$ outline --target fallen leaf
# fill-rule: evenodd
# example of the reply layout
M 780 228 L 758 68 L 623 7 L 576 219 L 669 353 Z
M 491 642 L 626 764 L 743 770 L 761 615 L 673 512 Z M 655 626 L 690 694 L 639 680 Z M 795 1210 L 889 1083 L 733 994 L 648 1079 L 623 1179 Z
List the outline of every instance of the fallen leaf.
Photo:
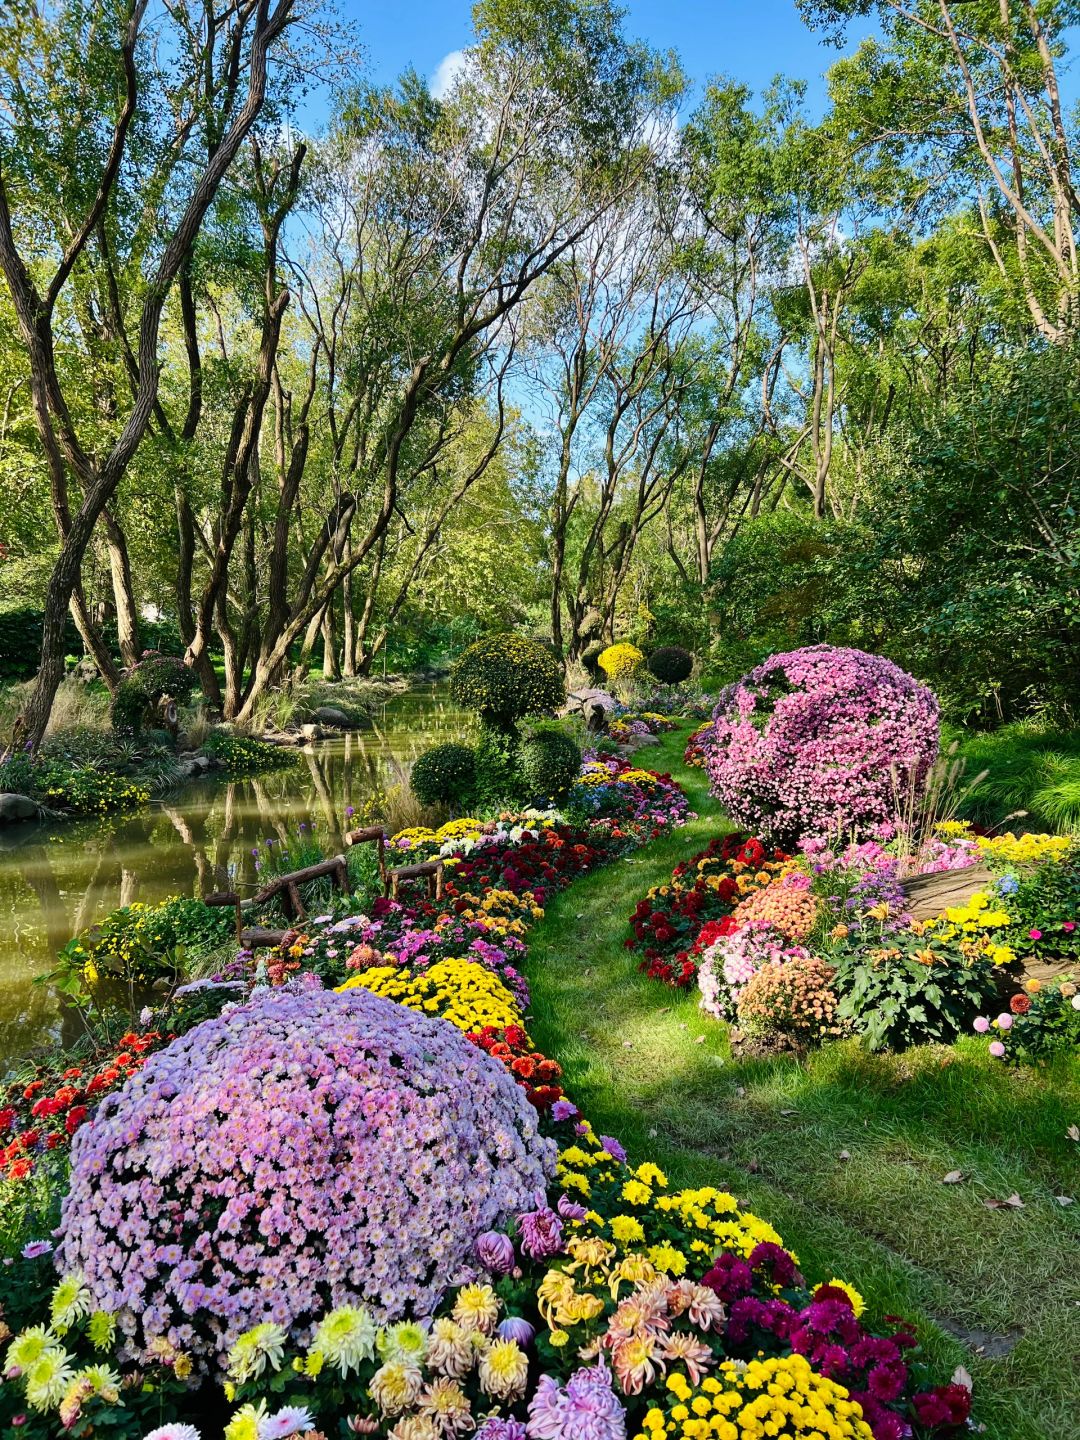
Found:
M 798 1113 L 795 1109 L 787 1109 L 779 1111 L 782 1117 L 789 1117 L 794 1115 Z
M 1074 1197 L 1060 1195 L 1054 1197 L 1058 1204 L 1063 1207 L 1070 1205 L 1074 1203 Z
M 632 1042 L 628 1041 L 623 1042 L 623 1048 L 632 1048 Z
M 706 1036 L 704 1035 L 700 1035 L 695 1038 L 695 1044 L 702 1044 L 705 1042 Z
M 658 1131 L 656 1127 L 650 1127 L 648 1134 L 650 1138 L 656 1138 L 658 1134 Z
M 740 1098 L 744 1097 L 746 1093 L 745 1089 L 746 1088 L 740 1085 L 735 1087 L 735 1095 Z
M 1069 1138 L 1076 1142 L 1080 1143 L 1080 1126 L 1074 1125 L 1068 1126 L 1066 1133 Z
M 760 1162 L 756 1159 L 751 1159 L 747 1166 L 748 1173 L 757 1173 L 760 1169 Z
M 951 1378 L 951 1383 L 962 1387 L 970 1392 L 973 1388 L 973 1381 L 972 1377 L 962 1365 L 956 1368 Z
M 655 1013 L 660 1014 L 665 1014 L 670 1013 L 671 1007 L 663 1007 Z
M 961 1170 L 952 1170 L 943 1177 L 942 1183 L 947 1184 L 957 1184 L 964 1180 L 965 1176 Z
M 1014 1193 L 1005 1199 L 1000 1199 L 992 1197 L 984 1199 L 983 1203 L 985 1207 L 990 1209 L 1009 1208 L 1024 1208 L 1024 1203 L 1018 1194 Z
M 842 1161 L 849 1161 L 851 1157 L 850 1152 L 846 1150 L 839 1151 L 839 1156 L 838 1158 Z

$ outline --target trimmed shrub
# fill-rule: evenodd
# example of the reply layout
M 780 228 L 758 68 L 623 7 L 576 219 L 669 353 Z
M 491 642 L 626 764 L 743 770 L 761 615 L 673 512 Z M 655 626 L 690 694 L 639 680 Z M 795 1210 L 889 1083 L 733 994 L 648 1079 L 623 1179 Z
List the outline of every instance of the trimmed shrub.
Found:
M 896 795 L 921 794 L 939 748 L 939 706 L 933 693 L 889 660 L 854 649 L 818 645 L 773 656 L 721 693 L 715 712 L 714 738 L 706 762 L 713 789 L 736 825 L 782 842 L 805 836 L 869 831 L 896 817 Z
M 525 789 L 520 766 L 520 740 L 517 731 L 482 723 L 476 749 L 476 798 L 481 805 L 487 807 L 512 806 L 522 804 L 525 798 Z
M 151 712 L 161 698 L 171 696 L 179 705 L 188 699 L 197 687 L 198 681 L 194 671 L 178 658 L 151 654 L 126 674 L 118 686 L 111 708 L 111 724 L 117 733 L 138 733 L 152 716 Z
M 337 993 L 272 990 L 196 1027 L 158 1053 L 75 1134 L 69 1192 L 63 1202 L 58 1263 L 64 1272 L 83 1272 L 93 1308 L 114 1313 L 121 1336 L 140 1353 L 162 1337 L 182 1346 L 205 1369 L 251 1326 L 273 1321 L 297 1338 L 332 1307 L 364 1303 L 380 1321 L 431 1315 L 448 1280 L 472 1263 L 476 1236 L 531 1208 L 553 1174 L 555 1145 L 539 1136 L 537 1114 L 509 1071 L 451 1026 L 361 989 Z
M 522 717 L 556 708 L 564 702 L 566 692 L 563 671 L 554 654 L 536 641 L 505 632 L 477 642 L 464 651 L 453 669 L 451 688 L 453 699 L 464 707 L 476 711 L 487 725 L 511 730 Z
M 611 681 L 633 676 L 644 662 L 643 652 L 635 646 L 627 642 L 618 642 L 602 651 L 598 658 L 598 664 Z
M 471 797 L 476 785 L 476 754 L 470 746 L 454 743 L 444 743 L 428 749 L 414 763 L 410 780 L 412 791 L 424 806 L 449 805 L 463 803 Z
M 648 658 L 647 665 L 650 672 L 660 683 L 667 685 L 677 685 L 689 678 L 693 668 L 693 655 L 682 646 L 672 645 L 658 648 Z
M 556 800 L 566 796 L 580 773 L 582 757 L 581 749 L 566 731 L 555 725 L 537 726 L 520 746 L 520 767 L 522 780 L 531 797 L 543 797 Z

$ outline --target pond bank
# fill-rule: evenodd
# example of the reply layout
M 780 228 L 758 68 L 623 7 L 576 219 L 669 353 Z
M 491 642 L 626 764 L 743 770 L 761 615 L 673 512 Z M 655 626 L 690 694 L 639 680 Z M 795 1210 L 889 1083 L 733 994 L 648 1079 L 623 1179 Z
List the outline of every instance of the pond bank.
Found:
M 362 816 L 378 796 L 404 800 L 405 768 L 429 744 L 461 737 L 468 718 L 450 703 L 445 685 L 426 684 L 393 697 L 372 717 L 370 726 L 295 751 L 296 763 L 287 769 L 232 781 L 208 775 L 135 810 L 91 820 L 56 821 L 7 827 L 0 832 L 0 1073 L 15 1059 L 60 1033 L 60 1011 L 54 993 L 32 981 L 52 968 L 57 952 L 75 935 L 119 906 L 234 887 L 252 894 L 260 884 L 255 852 L 267 838 L 283 848 L 303 830 L 317 833 L 328 849 L 341 850 L 347 806 Z

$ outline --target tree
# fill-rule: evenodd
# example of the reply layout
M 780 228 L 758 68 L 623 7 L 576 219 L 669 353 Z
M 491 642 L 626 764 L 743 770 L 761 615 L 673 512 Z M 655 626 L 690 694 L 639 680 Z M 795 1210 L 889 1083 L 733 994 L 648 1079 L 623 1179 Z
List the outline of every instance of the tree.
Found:
M 161 19 L 167 30 L 155 49 L 144 28 L 149 0 L 114 0 L 91 11 L 76 3 L 61 4 L 50 19 L 22 14 L 3 22 L 5 132 L 0 161 L 0 261 L 26 352 L 35 421 L 49 471 L 62 542 L 46 594 L 41 667 L 27 706 L 16 724 L 16 738 L 36 747 L 43 735 L 63 668 L 63 624 L 93 532 L 145 436 L 157 400 L 160 376 L 159 335 L 163 307 L 224 177 L 264 106 L 272 51 L 293 18 L 295 0 L 242 0 L 239 5 L 206 4 L 200 21 Z M 74 289 L 94 253 L 108 267 L 104 253 L 122 232 L 136 152 L 144 172 L 138 198 L 153 205 L 156 242 L 141 265 L 143 283 L 131 330 L 131 398 L 121 404 L 102 447 L 87 445 L 55 364 L 57 303 Z M 34 253 L 42 202 L 53 204 L 49 179 L 59 179 L 70 147 L 85 135 L 91 140 L 59 187 L 69 233 Z M 90 115 L 82 115 L 82 75 L 95 79 Z M 82 494 L 77 510 L 68 509 L 72 479 Z

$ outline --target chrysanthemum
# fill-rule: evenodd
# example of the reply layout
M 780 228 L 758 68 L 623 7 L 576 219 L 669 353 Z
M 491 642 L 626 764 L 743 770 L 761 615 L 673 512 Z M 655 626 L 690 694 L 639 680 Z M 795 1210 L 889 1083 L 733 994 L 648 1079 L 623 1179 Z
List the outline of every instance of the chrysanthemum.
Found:
M 48 1410 L 60 1404 L 74 1376 L 70 1363 L 71 1356 L 59 1346 L 48 1345 L 24 1373 L 26 1400 L 31 1407 L 38 1410 Z
M 8 1347 L 5 1359 L 5 1369 L 17 1369 L 25 1372 L 44 1352 L 54 1341 L 53 1334 L 43 1326 L 39 1325 L 24 1330 L 18 1334 Z
M 403 1322 L 389 1327 L 379 1333 L 377 1344 L 378 1355 L 385 1360 L 402 1360 L 419 1364 L 426 1354 L 428 1343 L 427 1332 L 417 1323 Z
M 524 1393 L 528 1372 L 528 1359 L 524 1352 L 511 1340 L 496 1340 L 485 1352 L 481 1359 L 478 1372 L 481 1388 L 487 1394 L 506 1401 L 517 1399 Z
M 421 1392 L 423 1384 L 421 1371 L 417 1366 L 401 1361 L 393 1361 L 385 1364 L 376 1371 L 369 1384 L 369 1394 L 385 1415 L 394 1416 L 413 1406 Z
M 466 1285 L 459 1290 L 453 1308 L 453 1319 L 466 1330 L 477 1330 L 486 1335 L 491 1334 L 495 1327 L 499 1312 L 499 1302 L 493 1289 L 486 1285 Z
M 267 1322 L 253 1327 L 239 1336 L 228 1353 L 227 1372 L 231 1379 L 241 1383 L 261 1376 L 268 1366 L 277 1371 L 282 1363 L 287 1336 L 282 1326 Z
M 341 1307 L 328 1313 L 316 1328 L 310 1349 L 322 1355 L 326 1361 L 337 1368 L 346 1377 L 351 1369 L 359 1369 L 360 1363 L 374 1357 L 377 1328 L 366 1309 L 362 1307 Z
M 201 1435 L 197 1428 L 189 1424 L 177 1423 L 169 1423 L 154 1429 L 145 1436 L 143 1440 L 201 1440 Z
M 258 1440 L 285 1440 L 314 1429 L 314 1422 L 310 1412 L 306 1407 L 287 1406 L 259 1421 L 257 1430 Z
M 265 1402 L 260 1400 L 257 1405 L 245 1404 L 233 1416 L 224 1430 L 224 1440 L 259 1440 L 259 1426 L 266 1417 L 267 1413 Z
M 421 1414 L 427 1416 L 439 1427 L 442 1434 L 454 1435 L 472 1430 L 474 1425 L 469 1399 L 456 1381 L 448 1378 L 439 1378 L 428 1385 L 421 1395 L 418 1408 Z
M 92 1298 L 84 1275 L 80 1272 L 74 1272 L 63 1277 L 53 1292 L 50 1308 L 52 1324 L 61 1334 L 78 1320 L 89 1314 L 92 1307 Z
M 713 1362 L 713 1354 L 709 1347 L 694 1337 L 683 1332 L 674 1332 L 660 1338 L 659 1353 L 665 1362 L 680 1365 L 685 1369 L 691 1382 L 695 1386 L 699 1384 L 705 1372 Z
M 448 1317 L 440 1317 L 433 1324 L 430 1336 L 427 1363 L 430 1368 L 454 1379 L 463 1378 L 471 1368 L 475 1354 L 469 1340 L 469 1332 Z

